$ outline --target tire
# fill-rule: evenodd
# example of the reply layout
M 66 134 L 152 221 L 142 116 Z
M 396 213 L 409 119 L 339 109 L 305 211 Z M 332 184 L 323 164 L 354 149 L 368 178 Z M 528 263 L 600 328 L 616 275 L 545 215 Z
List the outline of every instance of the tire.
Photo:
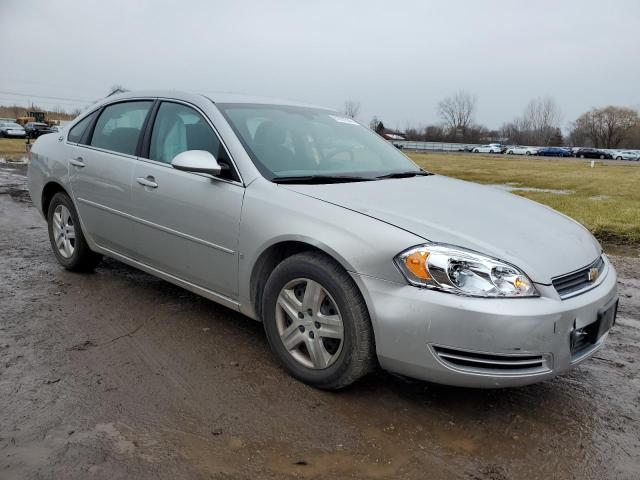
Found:
M 580 155 L 580 158 L 584 159 L 585 157 L 585 155 Z
M 479 150 L 478 149 L 474 149 L 473 152 L 474 153 L 479 153 Z
M 513 151 L 511 150 L 506 153 L 509 155 L 513 155 Z
M 623 157 L 620 156 L 616 157 L 616 160 L 622 160 L 622 158 Z
M 265 285 L 262 303 L 262 317 L 267 338 L 272 351 L 281 364 L 294 378 L 320 389 L 338 389 L 349 385 L 374 369 L 376 365 L 374 336 L 366 304 L 354 281 L 340 265 L 320 252 L 303 252 L 284 259 L 274 270 Z M 328 338 L 320 332 L 340 328 L 335 319 L 340 319 L 342 327 L 342 339 Z M 323 353 L 315 357 L 323 359 L 316 363 L 310 352 L 319 348 Z M 333 325 L 317 323 L 317 319 L 333 318 Z M 286 347 L 281 336 L 289 337 L 291 347 Z M 285 314 L 284 303 L 292 314 Z M 315 301 L 306 301 L 313 297 Z M 326 360 L 326 353 L 331 357 Z
M 531 152 L 527 151 L 525 153 L 526 157 L 527 156 L 531 155 Z
M 604 159 L 606 157 L 604 155 L 600 155 L 599 157 L 600 159 Z
M 54 195 L 49 205 L 47 216 L 48 229 L 51 246 L 56 259 L 65 269 L 73 271 L 91 271 L 100 261 L 101 255 L 91 251 L 82 232 L 78 215 L 70 198 L 65 193 L 59 192 Z M 64 236 L 59 232 L 65 231 Z M 57 227 L 61 223 L 63 228 Z M 72 232 L 74 236 L 70 237 Z

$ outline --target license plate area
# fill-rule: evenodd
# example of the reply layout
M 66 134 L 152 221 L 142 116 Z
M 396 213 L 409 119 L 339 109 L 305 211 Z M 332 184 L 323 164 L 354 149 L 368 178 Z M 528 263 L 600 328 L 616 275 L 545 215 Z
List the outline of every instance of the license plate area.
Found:
M 570 333 L 570 345 L 572 358 L 575 359 L 592 349 L 599 341 L 604 334 L 608 332 L 615 323 L 618 305 L 617 297 L 607 304 L 598 311 L 595 321 L 581 328 L 573 328 Z

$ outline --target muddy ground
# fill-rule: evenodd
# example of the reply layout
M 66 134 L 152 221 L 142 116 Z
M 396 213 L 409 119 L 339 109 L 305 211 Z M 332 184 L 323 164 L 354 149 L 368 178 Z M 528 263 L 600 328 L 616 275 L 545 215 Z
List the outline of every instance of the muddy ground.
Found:
M 603 351 L 568 375 L 525 388 L 488 391 L 453 388 L 400 378 L 380 371 L 344 391 L 331 393 L 315 390 L 291 379 L 277 366 L 268 348 L 261 325 L 225 308 L 114 261 L 105 260 L 94 274 L 72 274 L 60 268 L 51 254 L 44 223 L 24 191 L 24 168 L 1 164 L 0 169 L 0 467 L 0 479 L 135 478 L 257 479 L 268 478 L 563 479 L 640 478 L 640 258 L 612 256 L 620 275 L 621 302 L 618 322 Z

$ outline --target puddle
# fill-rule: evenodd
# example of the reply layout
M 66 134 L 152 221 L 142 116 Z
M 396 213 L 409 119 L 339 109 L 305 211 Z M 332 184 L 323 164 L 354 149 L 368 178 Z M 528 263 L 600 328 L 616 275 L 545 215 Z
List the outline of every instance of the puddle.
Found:
M 509 182 L 504 184 L 489 184 L 488 186 L 496 188 L 502 190 L 510 192 L 530 192 L 549 193 L 561 195 L 565 195 L 573 193 L 573 190 L 555 189 L 548 189 L 522 186 L 518 183 L 513 182 Z
M 0 164 L 27 164 L 28 160 L 27 156 L 23 155 L 17 155 L 13 156 L 8 156 L 0 157 Z

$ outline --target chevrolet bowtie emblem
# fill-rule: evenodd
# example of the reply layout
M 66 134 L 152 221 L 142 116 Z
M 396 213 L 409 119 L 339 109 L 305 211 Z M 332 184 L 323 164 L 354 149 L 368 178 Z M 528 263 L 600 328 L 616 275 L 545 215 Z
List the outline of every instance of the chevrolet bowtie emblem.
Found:
M 599 270 L 596 268 L 594 267 L 590 269 L 588 273 L 588 281 L 591 282 L 595 282 L 597 279 L 599 275 Z

